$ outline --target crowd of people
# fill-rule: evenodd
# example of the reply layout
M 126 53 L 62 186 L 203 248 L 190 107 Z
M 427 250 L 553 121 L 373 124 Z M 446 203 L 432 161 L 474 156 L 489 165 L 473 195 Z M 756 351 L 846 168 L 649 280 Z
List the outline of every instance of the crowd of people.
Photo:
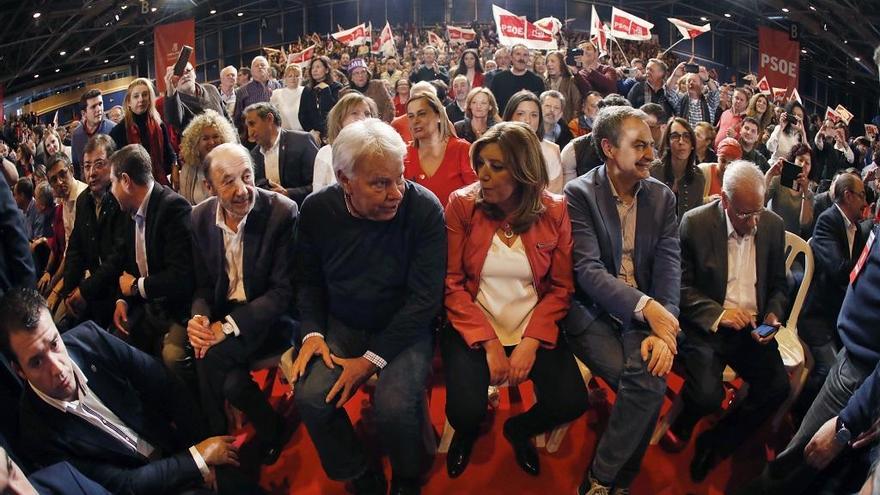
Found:
M 878 456 L 880 251 L 874 244 L 880 157 L 876 126 L 854 137 L 846 123 L 807 115 L 799 101 L 775 101 L 750 81 L 726 84 L 704 67 L 657 56 L 661 50 L 636 44 L 640 56 L 612 58 L 584 37 L 568 37 L 569 49 L 540 53 L 520 44 L 501 48 L 486 31 L 474 43 L 439 47 L 399 37 L 398 53 L 380 56 L 327 43 L 308 62 L 285 64 L 286 50 L 270 49 L 247 67 L 225 67 L 217 86 L 198 81 L 191 64 L 179 76 L 167 67 L 162 96 L 147 77 L 130 81 L 122 106 L 104 110 L 101 91 L 89 87 L 81 96 L 77 126 L 41 125 L 33 114 L 8 119 L 0 142 L 2 261 L 0 265 L 0 391 L 7 486 L 42 486 L 46 479 L 83 479 L 61 493 L 263 493 L 258 481 L 242 471 L 227 405 L 241 412 L 256 431 L 249 445 L 263 465 L 275 464 L 291 435 L 291 421 L 273 408 L 250 374 L 253 363 L 284 352 L 283 372 L 294 389 L 294 402 L 328 476 L 360 494 L 388 494 L 388 482 L 342 407 L 375 374 L 372 415 L 391 465 L 390 493 L 420 493 L 427 460 L 422 439 L 435 344 L 442 358 L 448 420 L 454 432 L 446 459 L 448 477 L 462 476 L 487 413 L 489 387 L 534 381 L 537 403 L 503 424 L 503 433 L 521 470 L 539 477 L 540 457 L 530 438 L 580 417 L 590 405 L 578 361 L 617 392 L 611 412 L 577 494 L 628 494 L 658 422 L 670 372 L 682 376 L 681 410 L 659 440 L 661 448 L 675 454 L 689 445 L 698 422 L 724 408 L 724 369 L 730 366 L 749 387 L 745 399 L 697 437 L 689 475 L 697 484 L 757 433 L 788 402 L 798 431 L 787 446 L 742 493 L 829 493 L 871 487 Z M 795 395 L 776 338 L 787 331 L 812 364 L 806 386 Z M 796 328 L 787 318 L 808 264 L 813 276 Z M 812 255 L 786 266 L 787 234 L 809 241 Z

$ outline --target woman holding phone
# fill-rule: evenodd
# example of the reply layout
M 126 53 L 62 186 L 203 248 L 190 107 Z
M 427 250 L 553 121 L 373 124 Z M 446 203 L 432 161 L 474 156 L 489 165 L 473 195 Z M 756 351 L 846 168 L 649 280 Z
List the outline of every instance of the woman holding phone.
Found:
M 772 154 L 770 162 L 774 162 L 781 158 L 786 157 L 791 149 L 798 144 L 805 144 L 809 143 L 804 124 L 805 112 L 803 106 L 796 101 L 792 100 L 785 105 L 784 109 L 779 118 L 779 125 L 777 125 L 766 144 L 767 148 Z
M 785 158 L 777 158 L 773 165 L 765 174 L 765 203 L 768 209 L 781 217 L 785 225 L 785 230 L 796 234 L 805 239 L 811 235 L 809 231 L 813 221 L 813 191 L 811 190 L 810 177 L 812 158 L 812 150 L 805 144 L 800 143 L 793 146 Z M 791 176 L 795 173 L 794 180 L 789 184 L 783 183 L 782 176 Z M 792 172 L 783 172 L 786 167 Z

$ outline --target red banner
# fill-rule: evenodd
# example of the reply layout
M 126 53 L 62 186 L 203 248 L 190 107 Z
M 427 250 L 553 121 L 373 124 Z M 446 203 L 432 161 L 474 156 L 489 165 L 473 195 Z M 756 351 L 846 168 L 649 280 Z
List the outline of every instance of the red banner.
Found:
M 195 48 L 195 24 L 193 18 L 181 21 L 168 24 L 159 25 L 154 28 L 154 56 L 156 71 L 157 91 L 163 93 L 165 89 L 165 79 L 166 67 L 174 65 L 184 44 Z M 189 61 L 195 68 L 196 62 L 194 50 Z
M 766 77 L 770 87 L 782 88 L 798 88 L 800 47 L 799 42 L 790 40 L 788 32 L 776 30 L 764 27 L 758 27 L 759 41 L 759 59 L 758 78 Z

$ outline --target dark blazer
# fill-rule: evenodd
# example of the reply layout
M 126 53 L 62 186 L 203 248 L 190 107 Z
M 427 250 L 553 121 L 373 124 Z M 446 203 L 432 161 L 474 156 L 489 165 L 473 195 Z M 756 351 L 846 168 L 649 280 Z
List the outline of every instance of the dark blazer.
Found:
M 313 171 L 315 158 L 318 148 L 310 134 L 300 131 L 292 131 L 280 128 L 281 134 L 279 144 L 279 170 L 281 182 L 281 186 L 287 189 L 289 198 L 296 202 L 299 207 L 307 195 L 312 192 Z M 255 182 L 258 187 L 268 188 L 268 179 L 266 179 L 264 157 L 259 146 L 255 146 L 251 151 L 255 166 L 254 171 Z
M 684 213 L 680 227 L 682 276 L 681 285 L 681 311 L 680 322 L 684 331 L 694 331 L 708 333 L 723 311 L 723 304 L 726 296 L 728 273 L 727 225 L 726 214 L 719 199 Z M 766 314 L 771 312 L 784 322 L 788 306 L 786 292 L 784 225 L 781 218 L 766 209 L 760 216 L 755 237 L 756 253 L 756 292 L 758 321 L 763 320 Z
M 185 317 L 188 313 L 194 286 L 194 271 L 192 259 L 192 247 L 191 206 L 188 201 L 168 187 L 154 182 L 147 209 L 145 225 L 146 250 L 149 275 L 143 283 L 148 302 L 161 304 L 175 319 Z M 124 270 L 136 277 L 140 276 L 135 251 L 135 222 L 128 216 L 123 251 L 109 260 L 111 272 L 120 273 Z M 143 300 L 136 296 L 128 299 L 129 304 Z
M 849 282 L 849 276 L 867 241 L 869 230 L 866 226 L 857 224 L 852 252 L 849 248 L 844 217 L 836 206 L 832 206 L 819 215 L 810 243 L 813 253 L 815 270 L 803 311 L 798 324 L 798 334 L 808 345 L 823 345 L 831 340 L 838 317 Z
M 29 241 L 25 227 L 25 219 L 22 213 L 17 207 L 10 188 L 4 184 L 0 184 L 0 295 L 12 287 L 34 287 L 36 280 L 34 263 L 29 248 Z
M 94 481 L 86 477 L 68 462 L 61 462 L 39 470 L 29 475 L 28 479 L 39 495 L 110 495 L 109 491 Z
M 675 198 L 670 189 L 652 177 L 642 180 L 637 193 L 635 246 L 633 259 L 638 289 L 630 287 L 617 278 L 622 256 L 622 228 L 605 166 L 603 165 L 567 183 L 564 190 L 572 223 L 573 257 L 576 291 L 569 311 L 562 328 L 571 335 L 578 335 L 603 314 L 607 313 L 622 324 L 624 330 L 631 327 L 634 309 L 643 295 L 651 296 L 674 315 L 678 315 L 679 291 L 681 274 Z
M 88 386 L 121 421 L 162 452 L 163 458 L 150 460 L 133 451 L 119 441 L 74 415 L 63 412 L 39 398 L 30 386 L 26 386 L 21 409 L 23 446 L 25 455 L 41 466 L 67 460 L 84 474 L 114 493 L 131 494 L 151 494 L 174 493 L 203 482 L 202 475 L 187 449 L 201 439 L 202 424 L 193 414 L 194 406 L 182 384 L 173 378 L 162 364 L 152 357 L 126 344 L 91 322 L 86 322 L 63 334 L 62 340 L 72 361 L 78 366 L 88 381 Z
M 294 226 L 298 207 L 291 200 L 273 192 L 256 189 L 255 205 L 247 217 L 244 229 L 243 273 L 247 303 L 230 310 L 227 299 L 229 284 L 226 269 L 223 233 L 216 223 L 217 197 L 212 197 L 196 206 L 193 211 L 193 254 L 196 270 L 196 287 L 191 310 L 191 315 L 202 314 L 214 321 L 230 314 L 241 332 L 240 338 L 247 349 L 254 351 L 258 349 L 269 331 L 288 338 L 293 330 L 292 305 L 294 295 L 292 281 Z

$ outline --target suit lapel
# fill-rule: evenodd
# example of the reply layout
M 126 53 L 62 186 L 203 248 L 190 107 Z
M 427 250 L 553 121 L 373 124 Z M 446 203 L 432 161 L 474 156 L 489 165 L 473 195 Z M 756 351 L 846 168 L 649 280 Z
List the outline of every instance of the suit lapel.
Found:
M 639 280 L 639 272 L 640 266 L 636 264 L 638 260 L 648 259 L 642 252 L 642 246 L 652 246 L 655 244 L 653 239 L 654 217 L 652 209 L 654 208 L 655 203 L 650 196 L 652 191 L 644 187 L 643 182 L 639 187 L 637 194 L 636 215 L 636 226 L 634 238 L 633 254 L 634 274 L 637 283 L 639 287 L 648 288 L 644 280 Z
M 285 166 L 286 160 L 285 161 L 287 151 L 286 142 L 287 141 L 286 136 L 287 133 L 285 129 L 281 128 L 280 130 L 279 143 L 278 160 L 279 176 L 282 186 L 287 187 L 287 184 L 289 184 L 288 177 L 286 177 L 287 169 Z
M 728 275 L 728 250 L 727 241 L 728 237 L 727 226 L 726 213 L 719 200 L 717 207 L 718 213 L 714 215 L 715 223 L 713 230 L 714 235 L 712 239 L 714 256 L 717 257 L 719 268 L 718 293 L 722 302 L 726 299 L 726 294 Z
M 156 228 L 158 211 L 166 193 L 164 186 L 155 182 L 147 207 L 147 214 L 145 222 L 145 232 L 144 234 L 147 262 L 150 272 L 154 272 L 158 270 L 157 262 L 155 258 L 155 254 L 159 246 L 155 238 L 156 233 L 161 229 Z
M 612 273 L 616 276 L 618 275 L 622 254 L 622 233 L 619 215 L 617 210 L 616 201 L 612 192 L 610 180 L 607 174 L 607 169 L 604 165 L 599 168 L 595 185 L 597 192 L 596 198 L 598 207 L 605 229 L 605 231 L 612 248 L 613 262 Z
M 216 208 L 220 208 L 218 199 L 211 199 L 215 202 L 212 208 L 213 214 L 208 215 L 210 219 L 207 231 L 207 245 L 211 247 L 205 252 L 208 259 L 207 265 L 209 269 L 213 269 L 216 276 L 217 284 L 215 284 L 214 300 L 216 307 L 222 307 L 227 298 L 228 286 L 229 282 L 225 267 L 225 249 L 223 235 L 221 228 L 216 225 Z

